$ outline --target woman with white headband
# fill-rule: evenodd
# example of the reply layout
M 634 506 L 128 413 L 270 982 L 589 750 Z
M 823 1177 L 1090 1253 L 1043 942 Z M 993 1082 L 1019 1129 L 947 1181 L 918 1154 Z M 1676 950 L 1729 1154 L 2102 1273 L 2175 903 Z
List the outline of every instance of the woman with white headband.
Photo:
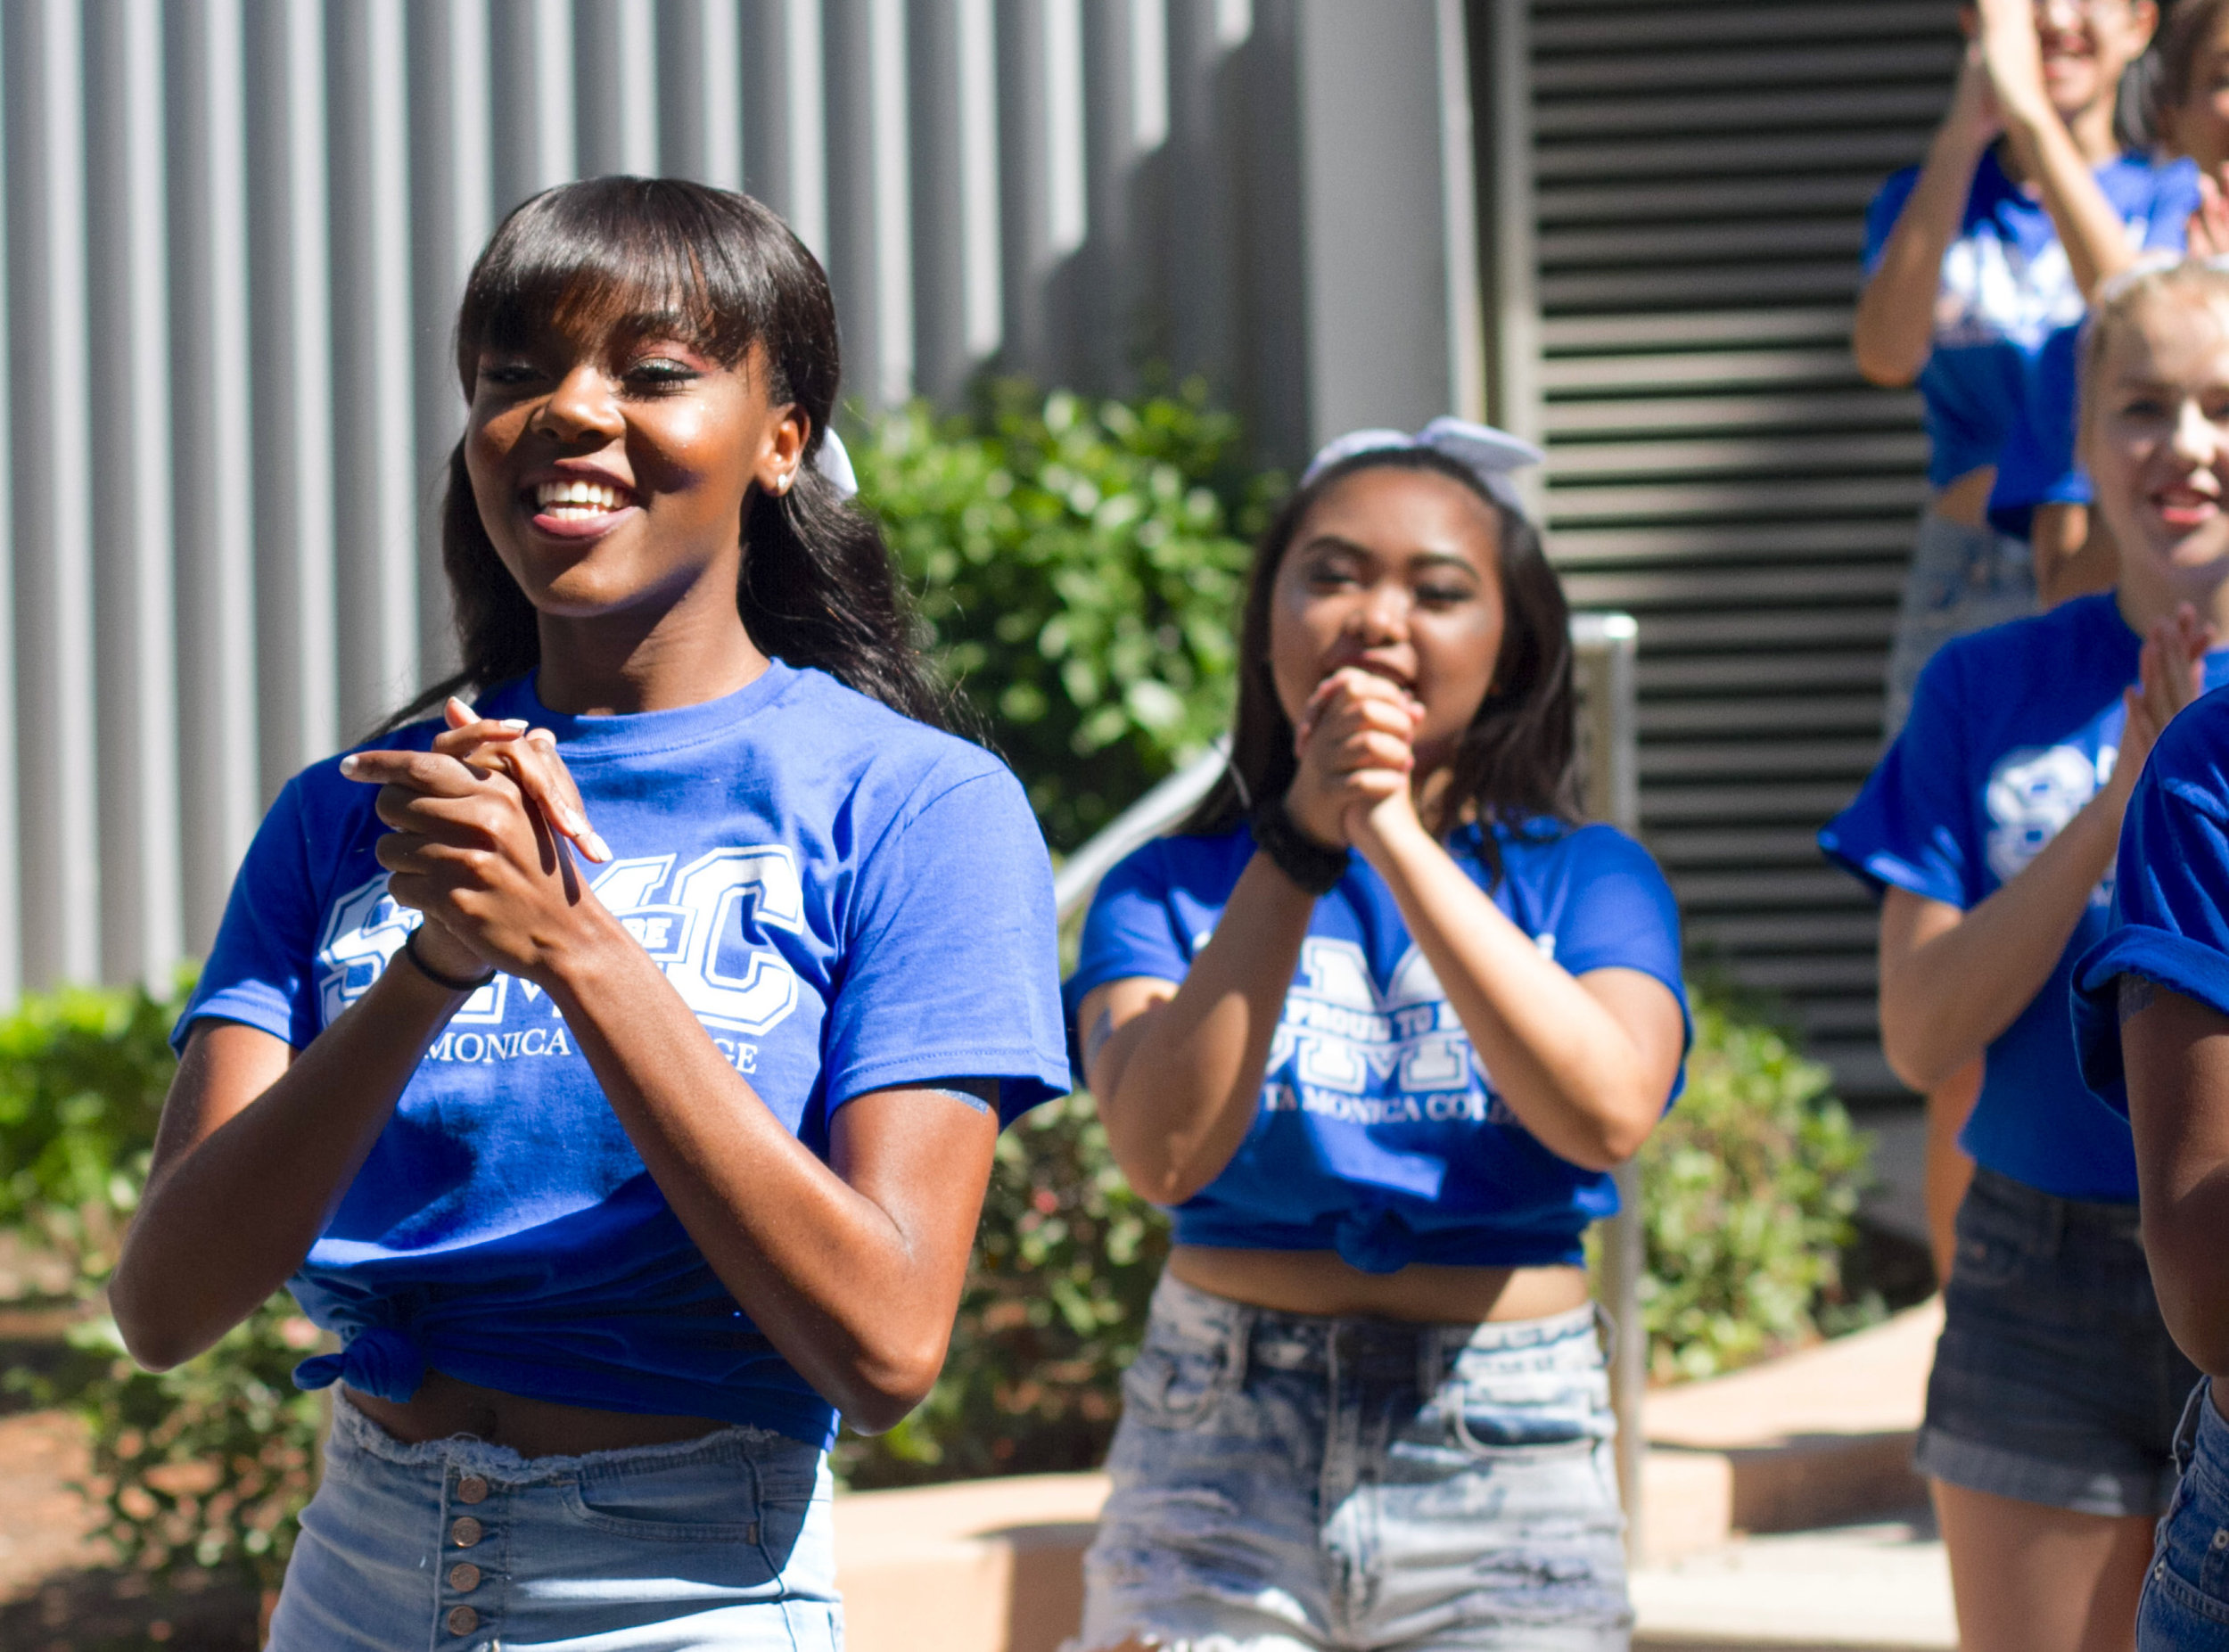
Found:
M 1825 851 L 1879 897 L 1880 1021 L 1888 1063 L 1914 1089 L 1981 1058 L 1987 1075 L 1963 1138 L 1978 1165 L 1956 1218 L 1956 1249 L 1916 1453 L 1946 1541 L 1962 1647 L 1972 1652 L 2102 1652 L 2133 1646 L 2138 1603 L 2173 1481 L 2168 1451 L 2196 1371 L 2172 1338 L 2160 1303 L 2174 1299 L 2139 1221 L 2140 1163 L 2126 1126 L 2087 1093 L 2077 1060 L 2069 992 L 2078 958 L 2107 932 L 2115 895 L 2114 851 L 2156 740 L 2199 691 L 2229 679 L 2229 656 L 2208 650 L 2229 615 L 2229 538 L 2222 512 L 2229 371 L 2229 277 L 2198 262 L 2123 274 L 2106 284 L 2083 339 L 2080 452 L 2118 548 L 2116 588 L 1945 644 L 1921 676 L 1910 721 L 1855 801 L 1821 835 Z M 2229 1547 L 2208 1523 L 2210 1578 Z M 2123 855 L 2122 903 L 2137 868 Z
M 1231 770 L 1180 832 L 1141 849 L 1108 875 L 1091 908 L 1068 999 L 1110 1144 L 1136 1188 L 1173 1212 L 1174 1240 L 1109 1462 L 1114 1487 L 1089 1558 L 1082 1652 L 1139 1644 L 1246 1648 L 1624 1648 L 1630 1635 L 1603 1361 L 1580 1259 L 1583 1229 L 1617 1204 L 1609 1170 L 1637 1150 L 1677 1090 L 1687 1032 L 1674 898 L 1647 852 L 1610 826 L 1575 825 L 1572 662 L 1565 599 L 1508 476 L 1538 450 L 1488 428 L 1442 418 L 1418 433 L 1361 431 L 1327 447 L 1260 541 L 1245 608 Z
M 924 1397 L 942 1364 L 1002 1122 L 1067 1088 L 1049 862 L 1020 785 L 994 757 L 937 727 L 942 697 L 912 637 L 878 529 L 846 503 L 850 473 L 827 427 L 840 385 L 835 310 L 823 269 L 780 219 L 751 198 L 677 179 L 605 177 L 555 187 L 514 210 L 471 271 L 455 335 L 466 427 L 450 462 L 442 543 L 464 665 L 363 745 L 289 782 L 251 845 L 209 962 L 175 1034 L 183 1057 L 111 1299 L 128 1349 L 159 1369 L 205 1350 L 283 1284 L 341 1347 L 297 1368 L 300 1387 L 336 1385 L 332 1433 L 270 1627 L 273 1652 L 836 1652 L 842 1641 L 827 1451 L 838 1420 L 887 1429 Z

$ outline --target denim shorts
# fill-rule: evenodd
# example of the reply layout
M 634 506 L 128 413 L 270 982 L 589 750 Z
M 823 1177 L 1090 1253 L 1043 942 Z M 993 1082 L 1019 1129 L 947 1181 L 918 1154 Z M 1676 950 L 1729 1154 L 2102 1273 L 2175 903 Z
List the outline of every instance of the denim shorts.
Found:
M 308 1508 L 271 1627 L 271 1652 L 839 1652 L 843 1636 L 832 1541 L 831 1483 L 823 1454 L 813 1446 L 756 1428 L 733 1427 L 677 1444 L 536 1459 L 465 1436 L 413 1445 L 398 1442 L 342 1399 L 337 1399 L 322 1484 Z
M 1316 1652 L 1321 1648 L 1624 1650 L 1631 1632 L 1605 1372 L 1592 1308 L 1534 1321 L 1437 1327 L 1268 1312 L 1205 1294 L 1164 1276 L 1156 1293 L 1145 1345 L 1124 1379 L 1124 1411 L 1107 1464 L 1114 1488 L 1087 1559 L 1084 1624 L 1070 1652 L 1112 1647 L 1132 1636 L 1196 1652 Z
M 2165 1507 L 2175 1480 L 2170 1457 L 2177 1423 L 2198 1373 L 2172 1341 L 2159 1311 L 2141 1242 L 2137 1205 L 2066 1201 L 1979 1168 L 1957 1215 L 1955 1255 L 1916 1459 L 1920 1473 L 1957 1486 L 2024 1501 L 2100 1516 L 2156 1517 Z
M 1988 528 L 1959 524 L 1931 512 L 1922 514 L 1896 621 L 1887 674 L 1883 733 L 1892 740 L 1904 723 L 1921 670 L 1944 643 L 1956 637 L 2036 612 L 2037 598 L 2030 543 Z
M 2181 1475 L 2167 1512 L 2159 1525 L 2153 1560 L 2140 1604 L 2137 1626 L 2138 1652 L 2217 1652 L 2229 1646 L 2229 1426 L 2210 1398 L 2210 1382 L 2200 1382 L 2191 1393 L 2175 1445 L 2175 1462 Z

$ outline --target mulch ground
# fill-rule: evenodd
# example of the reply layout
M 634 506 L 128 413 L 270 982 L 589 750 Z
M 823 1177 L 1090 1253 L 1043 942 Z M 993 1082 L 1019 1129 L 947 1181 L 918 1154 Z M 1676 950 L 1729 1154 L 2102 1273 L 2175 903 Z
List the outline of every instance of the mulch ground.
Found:
M 65 1413 L 34 1411 L 0 1418 L 0 1648 L 12 1652 L 132 1652 L 160 1647 L 166 1652 L 256 1652 L 259 1601 L 254 1591 L 191 1574 L 174 1586 L 155 1585 L 146 1576 L 106 1566 L 99 1547 L 88 1539 L 94 1515 L 85 1497 L 71 1486 L 86 1474 L 86 1451 L 81 1425 Z

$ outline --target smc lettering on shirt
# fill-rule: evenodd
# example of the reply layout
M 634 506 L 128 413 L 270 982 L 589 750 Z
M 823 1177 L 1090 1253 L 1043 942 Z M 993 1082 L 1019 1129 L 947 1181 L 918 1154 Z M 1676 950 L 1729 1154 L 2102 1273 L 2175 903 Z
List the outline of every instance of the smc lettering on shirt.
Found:
M 1177 1239 L 1185 1244 L 1336 1252 L 1356 1268 L 1384 1272 L 1416 1261 L 1469 1266 L 1571 1261 L 1585 1222 L 1616 1208 L 1610 1179 L 1557 1158 L 1529 1132 L 1503 1100 L 1382 879 L 1361 862 L 1315 907 L 1265 1062 L 1259 1112 L 1249 1135 L 1220 1176 L 1173 1213 Z M 1501 875 L 1487 871 L 1476 827 L 1456 834 L 1450 853 L 1542 951 L 1578 974 L 1603 966 L 1639 969 L 1682 995 L 1677 925 L 1669 889 L 1643 850 L 1610 828 L 1537 822 L 1495 830 Z M 1180 981 L 1207 941 L 1254 847 L 1242 827 L 1226 834 L 1167 837 L 1136 852 L 1109 874 L 1087 918 L 1078 968 L 1065 988 L 1071 1012 L 1095 986 L 1130 976 Z
M 803 894 L 794 854 L 784 846 L 719 848 L 695 856 L 676 872 L 676 854 L 620 859 L 600 870 L 590 888 L 644 948 L 738 1072 L 755 1071 L 758 1045 L 748 1040 L 769 1033 L 797 1009 L 798 976 L 777 949 L 753 941 L 769 927 L 796 933 L 803 923 Z M 384 874 L 347 892 L 333 905 L 315 961 L 321 1020 L 327 1025 L 379 978 L 422 915 L 394 903 Z M 469 998 L 427 1053 L 427 1061 L 497 1061 L 570 1055 L 563 1027 L 522 1025 L 506 1032 L 477 1032 L 522 1020 L 559 1018 L 556 1007 L 533 982 L 500 974 Z

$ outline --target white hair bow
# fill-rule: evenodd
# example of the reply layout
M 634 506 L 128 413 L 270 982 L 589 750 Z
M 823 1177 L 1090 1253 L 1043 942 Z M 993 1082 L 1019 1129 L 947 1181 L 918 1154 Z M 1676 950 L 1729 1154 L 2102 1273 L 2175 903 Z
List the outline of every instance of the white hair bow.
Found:
M 1510 477 L 1512 472 L 1543 462 L 1545 453 L 1532 443 L 1496 428 L 1452 416 L 1437 416 L 1413 435 L 1392 429 L 1364 429 L 1336 438 L 1319 450 L 1299 478 L 1304 489 L 1331 467 L 1366 453 L 1429 450 L 1469 469 L 1490 497 L 1521 516 L 1526 515 L 1525 505 Z
M 857 495 L 859 488 L 855 472 L 845 447 L 833 427 L 823 430 L 821 445 L 815 457 L 814 467 L 833 485 L 840 497 L 848 499 Z

